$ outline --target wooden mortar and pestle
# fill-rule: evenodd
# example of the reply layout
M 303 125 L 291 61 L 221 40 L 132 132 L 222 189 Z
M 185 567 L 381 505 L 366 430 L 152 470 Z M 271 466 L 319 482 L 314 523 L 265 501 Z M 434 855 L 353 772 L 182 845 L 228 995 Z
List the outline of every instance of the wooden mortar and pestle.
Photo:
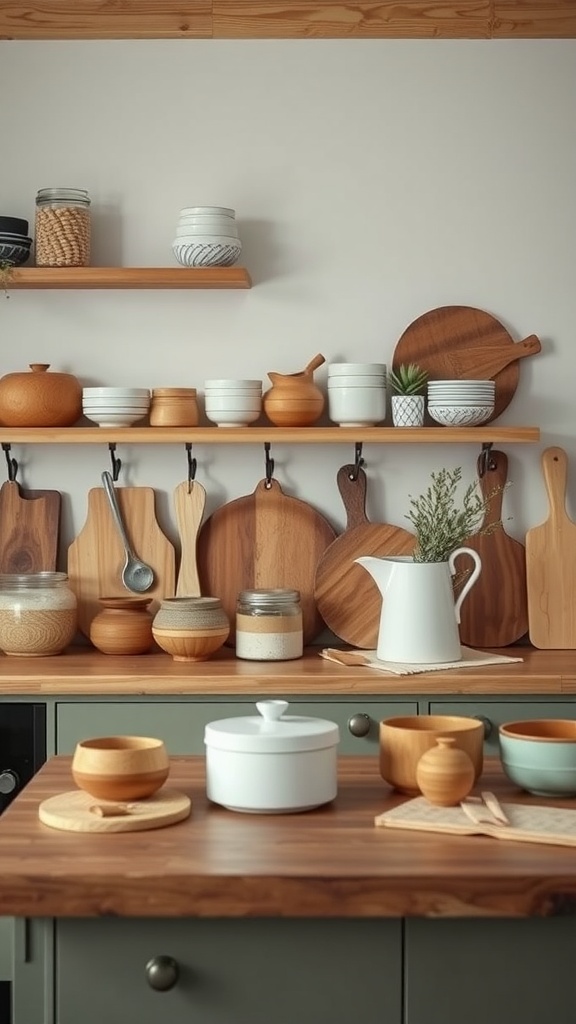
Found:
M 311 425 L 319 419 L 324 409 L 325 397 L 320 388 L 313 381 L 313 371 L 325 362 L 325 357 L 318 353 L 307 365 L 303 371 L 291 374 L 283 374 L 276 372 L 267 373 L 273 386 L 263 395 L 263 408 L 269 420 L 277 426 L 298 427 Z

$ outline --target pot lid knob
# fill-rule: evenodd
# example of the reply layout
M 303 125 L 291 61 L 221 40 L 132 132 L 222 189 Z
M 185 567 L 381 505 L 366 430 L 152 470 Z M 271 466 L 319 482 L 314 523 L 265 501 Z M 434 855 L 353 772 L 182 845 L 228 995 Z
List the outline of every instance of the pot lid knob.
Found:
M 273 699 L 256 702 L 256 707 L 258 711 L 267 722 L 274 722 L 279 720 L 288 707 L 288 702 L 284 700 L 276 700 Z

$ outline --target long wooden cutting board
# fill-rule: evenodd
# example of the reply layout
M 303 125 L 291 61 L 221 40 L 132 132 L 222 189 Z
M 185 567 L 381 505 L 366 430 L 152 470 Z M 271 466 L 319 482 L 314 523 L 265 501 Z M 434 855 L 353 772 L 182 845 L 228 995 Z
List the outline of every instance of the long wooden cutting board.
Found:
M 314 594 L 318 609 L 326 624 L 334 634 L 347 643 L 361 648 L 374 649 L 377 645 L 382 600 L 376 583 L 362 566 L 355 564 L 355 559 L 363 555 L 382 556 L 412 554 L 416 540 L 415 536 L 407 530 L 390 524 L 369 522 L 365 511 L 367 483 L 365 472 L 360 469 L 355 480 L 355 467 L 351 464 L 340 468 L 337 475 L 337 484 L 348 516 L 345 531 L 326 549 L 318 564 L 315 577 Z
M 467 538 L 463 544 L 478 552 L 483 566 L 480 575 L 463 601 L 460 611 L 460 639 L 463 644 L 474 647 L 502 647 L 515 643 L 528 632 L 528 621 L 525 546 L 506 533 L 502 521 L 503 495 L 507 480 L 508 460 L 504 452 L 492 450 L 488 469 L 480 474 L 482 455 L 479 460 L 479 484 L 483 497 L 489 501 L 479 532 Z M 457 568 L 465 568 L 470 560 L 463 557 L 457 561 Z
M 121 576 L 125 561 L 124 550 L 103 488 L 94 488 L 89 491 L 87 517 L 83 528 L 68 549 L 68 572 L 71 586 L 77 596 L 79 628 L 88 637 L 92 620 L 100 609 L 98 602 L 100 597 L 129 596 L 130 592 L 123 585 Z M 175 549 L 158 524 L 155 512 L 155 492 L 150 487 L 115 487 L 116 493 L 129 538 L 136 554 L 151 566 L 154 572 L 154 584 L 146 593 L 152 600 L 150 611 L 154 614 L 163 598 L 175 595 Z
M 304 643 L 310 643 L 324 627 L 314 599 L 314 580 L 317 563 L 328 545 L 335 539 L 336 533 L 331 525 L 313 506 L 299 499 L 284 494 L 279 483 L 273 479 L 268 487 L 265 480 L 259 482 L 253 494 L 238 498 L 217 509 L 205 522 L 199 534 L 197 552 L 201 591 L 203 595 L 219 597 L 230 619 L 231 631 L 228 643 L 233 642 L 235 634 L 235 616 L 239 590 L 257 588 L 293 588 L 300 591 L 303 617 Z
M 549 504 L 549 516 L 545 522 L 528 530 L 526 536 L 526 553 L 529 635 L 534 646 L 543 649 L 576 649 L 576 525 L 567 514 L 565 505 L 568 464 L 567 453 L 561 447 L 548 447 L 542 454 L 541 461 Z
M 466 306 L 444 306 L 429 311 L 418 318 L 405 329 L 394 350 L 392 365 L 396 371 L 401 363 L 416 363 L 427 371 L 430 380 L 495 379 L 495 406 L 491 421 L 499 416 L 513 399 L 519 380 L 519 359 L 541 352 L 541 342 L 534 334 L 515 344 L 510 334 L 497 319 L 486 311 Z
M 57 490 L 23 490 L 16 481 L 6 481 L 0 489 L 0 572 L 22 574 L 56 570 L 57 566 L 60 520 L 61 496 Z

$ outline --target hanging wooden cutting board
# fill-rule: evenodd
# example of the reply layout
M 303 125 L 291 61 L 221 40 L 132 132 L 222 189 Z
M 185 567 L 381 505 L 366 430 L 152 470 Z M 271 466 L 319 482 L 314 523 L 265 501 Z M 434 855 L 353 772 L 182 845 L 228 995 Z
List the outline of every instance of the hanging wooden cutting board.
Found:
M 68 572 L 71 586 L 77 596 L 79 628 L 88 637 L 92 620 L 100 609 L 98 598 L 126 596 L 131 593 L 123 586 L 121 576 L 125 561 L 124 550 L 103 488 L 94 488 L 89 491 L 87 517 L 83 528 L 68 549 Z M 154 574 L 154 584 L 146 593 L 152 600 L 150 611 L 154 614 L 163 598 L 175 595 L 175 549 L 161 529 L 156 519 L 154 489 L 147 487 L 115 487 L 117 496 L 129 539 L 136 554 L 152 567 Z
M 57 565 L 60 522 L 61 496 L 57 490 L 33 490 L 21 489 L 16 481 L 6 481 L 0 489 L 0 572 L 22 574 L 57 570 Z
M 284 494 L 278 482 L 272 479 L 268 488 L 265 479 L 259 482 L 253 494 L 233 500 L 215 511 L 202 526 L 198 541 L 198 564 L 202 595 L 219 597 L 230 619 L 231 631 L 228 643 L 233 642 L 235 631 L 235 616 L 239 590 L 255 588 L 293 588 L 300 591 L 303 617 L 304 643 L 310 643 L 324 627 L 314 600 L 314 576 L 319 558 L 336 536 L 336 532 L 328 521 L 308 503 Z
M 315 576 L 314 595 L 319 613 L 333 633 L 346 643 L 365 649 L 376 649 L 382 601 L 377 584 L 362 566 L 355 564 L 355 559 L 366 554 L 380 557 L 412 554 L 416 541 L 415 536 L 403 528 L 388 524 L 369 522 L 365 511 L 367 482 L 365 472 L 360 468 L 354 480 L 355 465 L 345 465 L 338 471 L 337 482 L 347 515 L 347 523 L 344 532 L 328 547 L 319 561 Z
M 566 452 L 561 447 L 549 447 L 541 455 L 542 466 L 549 504 L 549 517 L 544 523 L 528 530 L 526 536 L 526 552 L 529 635 L 531 643 L 542 649 L 576 649 L 576 616 L 574 612 L 576 605 L 576 525 L 565 512 L 568 461 Z
M 493 450 L 488 457 L 488 468 L 482 474 L 483 456 L 478 459 L 479 484 L 483 497 L 489 501 L 480 530 L 489 532 L 479 532 L 467 538 L 462 544 L 478 552 L 482 563 L 480 576 L 463 601 L 460 611 L 460 639 L 463 644 L 474 647 L 502 647 L 515 643 L 528 632 L 528 619 L 526 569 L 526 557 L 524 545 L 507 534 L 502 523 L 503 490 L 507 483 L 508 459 L 504 452 Z M 470 559 L 463 556 L 457 560 L 457 569 L 469 567 Z
M 403 363 L 416 363 L 426 370 L 430 380 L 495 379 L 495 408 L 489 422 L 499 416 L 512 400 L 519 382 L 519 359 L 541 352 L 541 344 L 537 336 L 531 335 L 523 341 L 515 343 L 509 333 L 495 317 L 482 310 L 466 306 L 445 306 L 428 311 L 410 324 L 399 339 L 393 354 L 392 366 L 395 371 Z
M 206 500 L 206 492 L 202 485 L 195 481 L 180 483 L 176 488 L 174 494 L 174 505 L 181 547 L 181 553 L 180 564 L 177 579 L 176 596 L 200 596 L 201 592 L 197 564 L 197 556 L 196 551 L 198 534 L 201 526 Z

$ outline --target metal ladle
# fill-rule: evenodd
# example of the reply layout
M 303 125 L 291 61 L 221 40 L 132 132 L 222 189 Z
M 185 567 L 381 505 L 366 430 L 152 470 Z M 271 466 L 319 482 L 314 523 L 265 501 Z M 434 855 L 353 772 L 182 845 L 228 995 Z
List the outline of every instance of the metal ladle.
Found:
M 127 589 L 135 593 L 143 593 L 150 589 L 154 582 L 154 573 L 152 568 L 137 557 L 131 547 L 122 518 L 111 475 L 105 471 L 102 475 L 102 481 L 108 499 L 115 523 L 119 532 L 125 551 L 126 559 L 121 578 L 124 585 Z

